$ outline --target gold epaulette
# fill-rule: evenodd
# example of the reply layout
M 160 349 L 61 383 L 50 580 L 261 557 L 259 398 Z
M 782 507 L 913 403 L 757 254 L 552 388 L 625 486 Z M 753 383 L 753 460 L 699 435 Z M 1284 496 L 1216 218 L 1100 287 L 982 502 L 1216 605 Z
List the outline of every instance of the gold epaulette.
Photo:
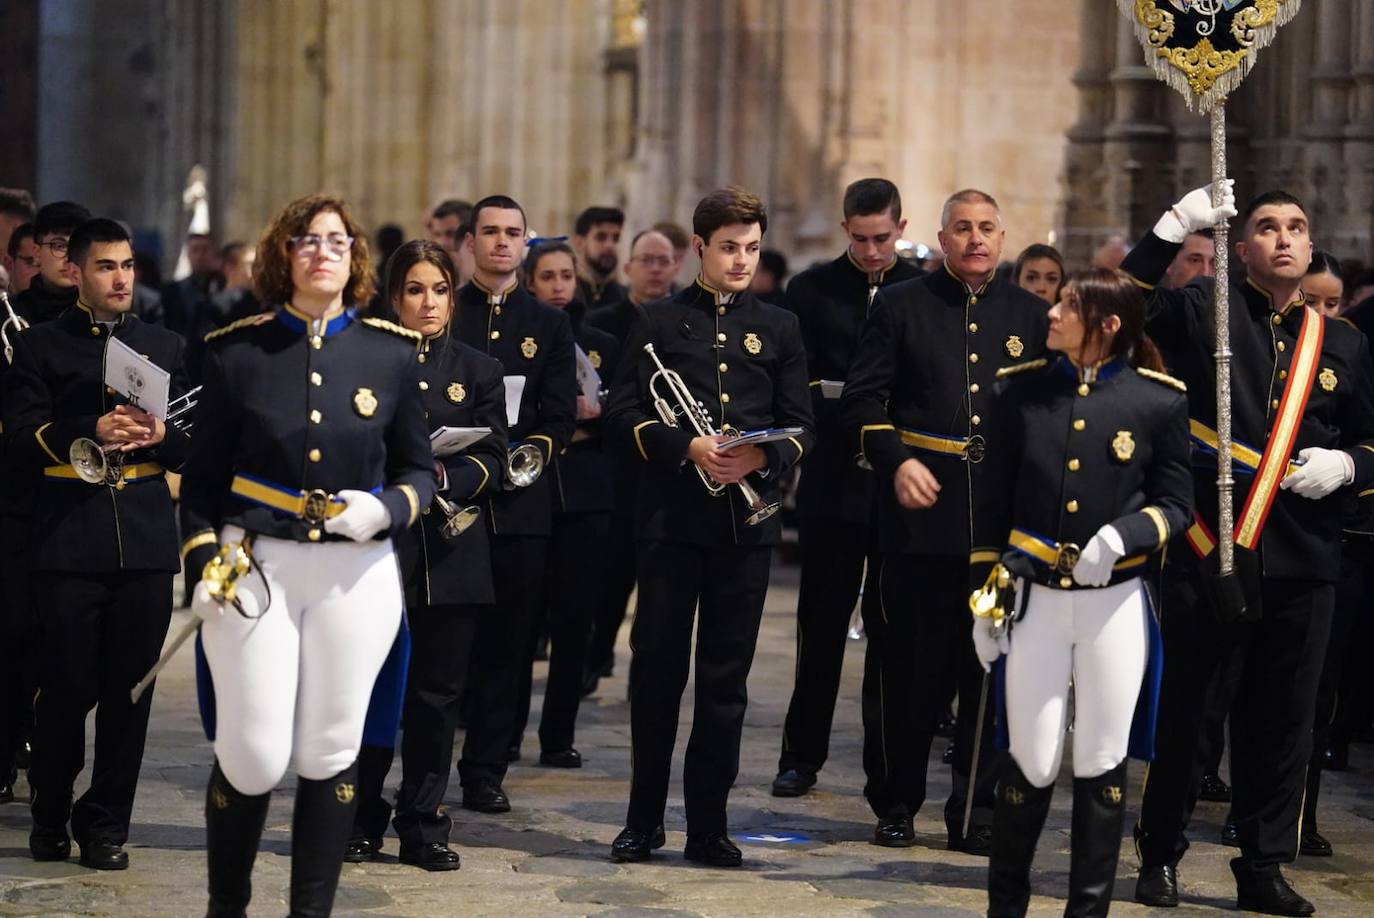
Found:
M 366 317 L 361 320 L 364 325 L 393 333 L 418 343 L 423 339 L 423 335 L 419 332 L 390 321 L 373 317 Z
M 1135 372 L 1142 377 L 1156 382 L 1174 389 L 1182 393 L 1187 393 L 1187 385 L 1182 381 L 1164 373 L 1145 368 L 1137 368 Z
M 997 379 L 1002 379 L 1028 371 L 1045 367 L 1049 361 L 1045 358 L 1039 358 L 1030 361 L 1001 368 L 995 374 Z
M 261 313 L 234 321 L 228 325 L 205 334 L 203 341 L 207 342 L 241 329 L 261 324 L 274 318 L 271 313 Z

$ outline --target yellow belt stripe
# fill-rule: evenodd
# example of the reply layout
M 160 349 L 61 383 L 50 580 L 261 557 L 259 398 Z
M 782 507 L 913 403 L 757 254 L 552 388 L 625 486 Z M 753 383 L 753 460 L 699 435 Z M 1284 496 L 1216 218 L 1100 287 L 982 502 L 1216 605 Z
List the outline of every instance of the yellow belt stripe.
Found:
M 906 445 L 937 453 L 960 455 L 964 454 L 968 445 L 968 440 L 964 438 L 950 438 L 916 432 L 903 429 L 900 433 L 901 440 Z
M 1013 530 L 1009 537 L 1009 544 L 1050 566 L 1056 565 L 1058 559 L 1058 547 L 1052 547 L 1040 539 L 1018 530 Z M 1125 558 L 1115 564 L 1113 570 L 1119 571 L 1132 569 L 1148 562 L 1148 556 L 1138 555 Z
M 305 505 L 305 495 L 292 496 L 270 487 L 240 476 L 235 476 L 231 488 L 232 493 L 298 517 L 303 516 Z M 326 517 L 332 518 L 342 513 L 346 507 L 345 503 L 330 499 L 326 509 Z
M 164 469 L 159 463 L 139 463 L 124 466 L 122 472 L 123 481 L 131 481 L 163 475 Z M 61 479 L 82 480 L 72 465 L 68 464 L 45 467 L 43 473 L 45 477 Z

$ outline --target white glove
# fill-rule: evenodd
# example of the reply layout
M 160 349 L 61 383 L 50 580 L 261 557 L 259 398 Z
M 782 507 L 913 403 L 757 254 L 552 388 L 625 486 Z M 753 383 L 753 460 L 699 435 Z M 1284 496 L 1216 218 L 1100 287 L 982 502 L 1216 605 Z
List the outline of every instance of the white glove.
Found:
M 1082 551 L 1081 555 L 1072 572 L 1074 581 L 1082 586 L 1093 587 L 1104 587 L 1110 582 L 1114 565 L 1125 553 L 1124 542 L 1119 532 L 1110 524 L 1102 526 Z
M 1299 453 L 1300 467 L 1283 479 L 1280 485 L 1281 489 L 1290 490 L 1302 497 L 1315 500 L 1327 497 L 1341 487 L 1352 482 L 1354 478 L 1354 460 L 1344 451 L 1319 448 L 1304 448 Z
M 985 672 L 990 672 L 992 664 L 1002 655 L 1009 651 L 1009 642 L 1007 629 L 1003 627 L 994 631 L 993 619 L 989 618 L 974 617 L 972 634 L 976 656 Z
M 1162 216 L 1154 228 L 1153 233 L 1168 242 L 1180 244 L 1185 240 L 1188 234 L 1212 227 L 1237 215 L 1234 191 L 1234 180 L 1227 179 L 1224 183 L 1225 189 L 1221 205 L 1214 207 L 1212 203 L 1212 185 L 1191 191 Z
M 368 492 L 355 490 L 342 490 L 337 495 L 347 503 L 345 510 L 337 516 L 325 521 L 323 529 L 332 534 L 341 534 L 357 542 L 365 542 L 391 526 L 390 513 L 380 499 Z

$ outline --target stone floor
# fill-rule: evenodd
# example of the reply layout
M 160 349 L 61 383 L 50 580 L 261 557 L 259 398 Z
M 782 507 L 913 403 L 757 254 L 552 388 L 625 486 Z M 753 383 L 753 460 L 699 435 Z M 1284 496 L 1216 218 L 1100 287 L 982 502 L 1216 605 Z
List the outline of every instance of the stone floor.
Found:
M 636 915 L 654 916 L 973 915 L 985 909 L 985 861 L 946 851 L 938 806 L 917 816 L 918 847 L 902 851 L 868 845 L 873 820 L 861 794 L 859 695 L 862 642 L 850 642 L 829 764 L 816 791 L 801 800 L 778 800 L 769 795 L 792 673 L 796 569 L 777 569 L 753 672 L 741 774 L 731 802 L 732 827 L 746 854 L 743 870 L 697 868 L 681 860 L 683 816 L 679 782 L 670 794 L 667 847 L 648 865 L 614 865 L 605 854 L 624 817 L 629 763 L 624 641 L 616 673 L 584 707 L 578 743 L 588 762 L 579 772 L 515 765 L 506 784 L 515 808 L 508 816 L 480 816 L 458 808 L 455 788 L 450 801 L 464 867 L 457 873 L 431 875 L 397 864 L 393 837 L 382 862 L 345 867 L 336 909 L 339 915 L 395 916 Z M 131 870 L 101 874 L 71 863 L 36 864 L 27 857 L 27 809 L 17 804 L 0 807 L 0 915 L 191 916 L 204 913 L 203 791 L 211 760 L 195 714 L 190 653 L 181 654 L 159 683 L 130 846 Z M 1301 859 L 1288 874 L 1324 915 L 1374 915 L 1374 755 L 1358 746 L 1354 771 L 1330 775 L 1323 798 L 1322 829 L 1337 847 L 1334 859 Z M 1215 843 L 1225 806 L 1204 803 L 1183 872 L 1184 914 L 1233 908 L 1227 849 Z M 255 874 L 254 916 L 282 915 L 289 875 L 290 783 L 276 792 Z M 1059 913 L 1067 880 L 1068 790 L 1062 781 L 1037 860 L 1032 913 Z M 1129 901 L 1137 866 L 1128 841 L 1119 867 L 1118 894 Z M 932 800 L 947 792 L 948 769 L 932 766 Z M 1139 914 L 1146 910 L 1125 901 L 1117 907 L 1118 914 Z M 537 740 L 531 731 L 524 752 L 537 755 Z M 542 690 L 543 665 L 536 668 L 536 691 Z M 684 738 L 692 714 L 686 709 L 680 733 Z

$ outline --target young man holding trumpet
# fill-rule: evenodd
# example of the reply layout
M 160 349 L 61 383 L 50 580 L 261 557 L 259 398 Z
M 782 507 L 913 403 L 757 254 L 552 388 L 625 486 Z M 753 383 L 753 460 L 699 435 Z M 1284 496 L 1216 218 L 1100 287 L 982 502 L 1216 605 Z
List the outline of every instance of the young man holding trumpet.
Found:
M 636 658 L 630 678 L 633 772 L 626 826 L 611 846 L 614 861 L 642 861 L 664 843 L 663 821 L 681 697 L 689 671 L 694 613 L 700 609 L 696 654 L 696 708 L 684 766 L 688 860 L 723 867 L 739 866 L 742 856 L 727 835 L 726 799 L 738 771 L 741 730 L 747 702 L 746 687 L 767 589 L 772 548 L 780 540 L 781 526 L 775 515 L 781 478 L 811 444 L 813 422 L 799 325 L 793 314 L 760 301 L 747 291 L 758 262 L 767 216 L 761 200 L 741 188 L 728 188 L 708 194 L 695 209 L 693 244 L 702 263 L 697 281 L 671 298 L 649 305 L 630 336 L 608 414 L 609 436 L 644 462 L 636 520 L 639 601 L 630 641 Z M 718 446 L 746 432 L 783 428 L 767 441 L 723 450 Z

